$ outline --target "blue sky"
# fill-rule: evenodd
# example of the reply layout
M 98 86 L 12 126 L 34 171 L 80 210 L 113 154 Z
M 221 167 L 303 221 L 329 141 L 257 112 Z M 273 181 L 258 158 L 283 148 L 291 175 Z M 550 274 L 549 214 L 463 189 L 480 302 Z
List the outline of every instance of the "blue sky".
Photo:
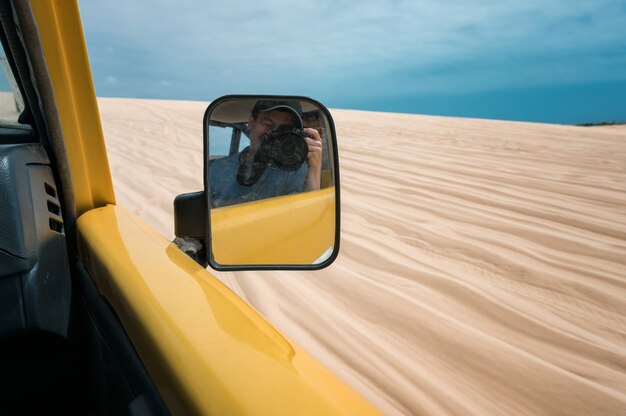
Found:
M 79 4 L 98 96 L 172 99 L 209 101 L 225 94 L 248 93 L 303 95 L 313 97 L 331 108 L 339 108 L 560 123 L 578 123 L 590 121 L 626 121 L 626 0 L 499 0 L 397 1 L 353 0 L 288 1 L 210 0 L 111 0 L 103 2 L 81 0 Z

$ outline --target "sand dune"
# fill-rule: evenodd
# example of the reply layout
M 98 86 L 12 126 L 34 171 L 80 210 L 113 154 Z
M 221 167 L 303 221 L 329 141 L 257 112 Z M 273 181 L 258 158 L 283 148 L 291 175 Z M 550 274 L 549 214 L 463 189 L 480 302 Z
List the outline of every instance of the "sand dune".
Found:
M 626 129 L 578 127 L 339 110 L 333 110 L 341 150 L 342 207 L 342 246 L 339 258 L 332 267 L 318 272 L 257 272 L 215 274 L 282 330 L 387 414 L 520 415 L 626 415 Z M 100 108 L 118 202 L 129 208 L 168 238 L 173 238 L 172 200 L 176 194 L 202 188 L 202 115 L 207 103 L 113 99 L 99 99 Z

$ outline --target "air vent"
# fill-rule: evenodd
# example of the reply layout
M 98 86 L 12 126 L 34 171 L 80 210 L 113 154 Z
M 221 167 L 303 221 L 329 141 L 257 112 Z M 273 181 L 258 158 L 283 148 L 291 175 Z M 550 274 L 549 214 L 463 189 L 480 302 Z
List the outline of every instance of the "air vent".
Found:
M 60 216 L 60 206 L 54 202 L 49 200 L 47 202 L 48 210 L 49 212 L 58 216 Z
M 51 230 L 56 232 L 61 233 L 63 232 L 63 223 L 60 221 L 53 218 L 50 218 L 49 221 L 50 228 Z
M 61 217 L 61 210 L 60 205 L 57 199 L 57 194 L 56 190 L 54 186 L 44 181 L 44 186 L 46 194 L 52 198 L 47 200 L 47 207 L 49 212 L 55 216 L 49 218 L 49 226 L 51 230 L 59 233 L 63 233 L 63 221 Z
M 51 185 L 47 183 L 44 183 L 46 193 L 51 196 L 55 198 L 56 198 L 56 192 L 55 188 Z

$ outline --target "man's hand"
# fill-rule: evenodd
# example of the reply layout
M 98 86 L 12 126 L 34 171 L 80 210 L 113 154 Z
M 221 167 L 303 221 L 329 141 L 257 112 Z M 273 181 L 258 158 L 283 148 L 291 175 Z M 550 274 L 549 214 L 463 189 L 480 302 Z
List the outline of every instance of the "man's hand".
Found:
M 319 133 L 316 129 L 310 128 L 304 128 L 303 131 L 312 137 L 304 137 L 308 145 L 308 158 L 307 156 L 308 171 L 303 191 L 311 191 L 320 189 L 322 156 L 322 141 Z

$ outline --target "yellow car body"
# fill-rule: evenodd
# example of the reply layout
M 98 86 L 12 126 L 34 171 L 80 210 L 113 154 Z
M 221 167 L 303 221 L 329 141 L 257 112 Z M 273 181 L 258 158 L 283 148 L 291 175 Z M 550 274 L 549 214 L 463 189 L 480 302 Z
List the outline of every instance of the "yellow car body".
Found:
M 320 190 L 251 202 L 243 204 L 212 209 L 210 214 L 212 227 L 213 255 L 216 261 L 221 264 L 305 264 L 316 264 L 333 250 L 335 235 L 335 187 L 330 187 Z M 255 224 L 254 231 L 250 233 L 250 224 Z M 249 238 L 252 233 L 261 238 Z
M 357 415 L 379 414 L 368 402 L 303 350 L 283 335 L 217 279 L 127 210 L 116 205 L 105 145 L 78 7 L 76 1 L 35 0 L 30 3 L 50 78 L 70 169 L 76 211 L 77 249 L 81 261 L 100 293 L 112 307 L 171 414 L 320 415 L 350 414 Z M 225 252 L 218 254 L 231 261 L 228 250 L 236 241 L 236 231 L 225 229 L 221 235 Z M 324 236 L 319 243 L 321 252 L 332 241 L 332 236 Z M 335 221 L 332 213 L 320 212 L 319 221 Z M 325 197 L 323 191 L 318 195 L 309 195 L 309 204 Z M 217 216 L 234 214 L 215 212 Z

